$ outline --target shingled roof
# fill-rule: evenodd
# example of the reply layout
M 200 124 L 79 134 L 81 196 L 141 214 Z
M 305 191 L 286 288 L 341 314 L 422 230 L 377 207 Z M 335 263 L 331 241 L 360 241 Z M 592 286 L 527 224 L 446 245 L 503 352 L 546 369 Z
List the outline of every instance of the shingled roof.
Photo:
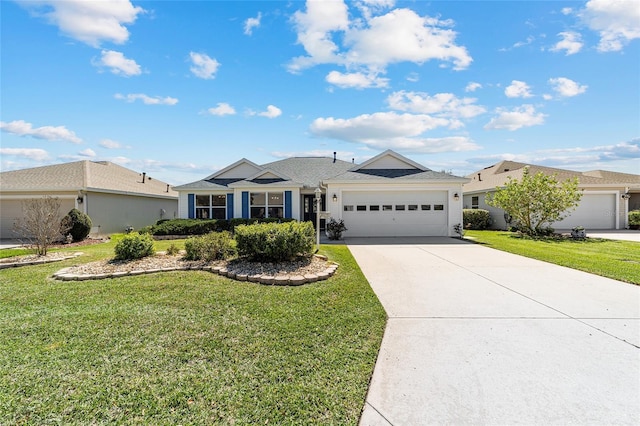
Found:
M 640 188 L 640 175 L 614 172 L 602 170 L 598 170 L 582 172 L 523 163 L 512 161 L 503 161 L 467 176 L 471 181 L 463 186 L 465 193 L 491 190 L 498 187 L 504 186 L 508 181 L 510 177 L 514 179 L 520 179 L 522 176 L 527 166 L 531 175 L 541 172 L 547 175 L 555 175 L 559 182 L 578 177 L 580 187 L 610 187 L 614 186 Z
M 177 198 L 178 194 L 167 183 L 157 180 L 152 177 L 146 176 L 143 184 L 143 178 L 142 174 L 107 161 L 94 161 L 84 160 L 75 162 L 4 172 L 0 173 L 0 188 L 3 193 L 9 193 L 71 191 L 85 191 L 133 194 L 138 195 Z

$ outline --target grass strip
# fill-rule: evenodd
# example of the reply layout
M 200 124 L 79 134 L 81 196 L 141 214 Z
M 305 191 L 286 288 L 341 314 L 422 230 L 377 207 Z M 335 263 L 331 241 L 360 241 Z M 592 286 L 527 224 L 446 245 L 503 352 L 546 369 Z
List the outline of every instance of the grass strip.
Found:
M 587 272 L 629 283 L 640 285 L 640 242 L 589 238 L 582 240 L 577 239 L 539 238 L 534 239 L 509 232 L 493 231 L 470 231 L 465 232 L 465 237 L 484 245 L 500 250 Z

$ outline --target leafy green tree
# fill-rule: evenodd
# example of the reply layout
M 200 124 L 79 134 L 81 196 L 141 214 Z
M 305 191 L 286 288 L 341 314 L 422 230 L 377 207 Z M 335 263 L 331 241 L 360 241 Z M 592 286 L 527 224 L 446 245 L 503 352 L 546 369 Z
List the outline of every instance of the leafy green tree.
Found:
M 532 236 L 546 234 L 545 229 L 555 222 L 567 217 L 577 206 L 582 196 L 582 192 L 578 188 L 578 179 L 574 178 L 559 183 L 555 174 L 550 176 L 540 172 L 532 176 L 526 166 L 521 180 L 510 178 L 505 186 L 496 191 L 493 195 L 489 194 L 486 199 L 487 204 L 502 209 L 516 221 L 521 231 Z

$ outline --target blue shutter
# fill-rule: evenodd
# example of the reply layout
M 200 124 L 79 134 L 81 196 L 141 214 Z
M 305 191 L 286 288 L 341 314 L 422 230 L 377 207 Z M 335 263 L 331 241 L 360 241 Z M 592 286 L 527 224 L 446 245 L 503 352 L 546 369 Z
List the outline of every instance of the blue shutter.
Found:
M 284 216 L 286 218 L 292 218 L 292 191 L 285 191 L 284 195 L 285 197 Z
M 242 218 L 246 219 L 250 218 L 249 211 L 249 192 L 247 191 L 243 191 L 242 194 Z
M 233 193 L 229 193 L 226 198 L 227 206 L 227 219 L 231 219 L 233 218 L 234 210 L 234 195 Z
M 192 219 L 195 218 L 195 195 L 193 194 L 188 194 L 188 218 Z

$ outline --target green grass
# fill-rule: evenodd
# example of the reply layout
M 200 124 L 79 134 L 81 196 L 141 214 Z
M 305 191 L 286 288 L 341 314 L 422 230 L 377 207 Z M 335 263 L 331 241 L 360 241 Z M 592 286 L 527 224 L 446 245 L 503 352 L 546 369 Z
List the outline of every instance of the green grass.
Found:
M 465 237 L 477 242 L 496 249 L 576 269 L 629 283 L 640 284 L 640 243 L 636 242 L 587 238 L 583 240 L 561 239 L 533 239 L 525 237 L 520 237 L 516 234 L 508 232 L 490 231 L 466 231 Z
M 342 266 L 330 280 L 298 287 L 277 287 L 238 282 L 201 271 L 173 272 L 95 281 L 63 282 L 49 280 L 52 273 L 65 266 L 113 256 L 113 242 L 80 248 L 86 255 L 65 262 L 0 270 L 0 424 L 168 424 L 357 424 L 385 326 L 385 313 L 345 245 L 322 246 L 322 251 Z M 156 243 L 157 250 L 166 249 L 173 241 Z

